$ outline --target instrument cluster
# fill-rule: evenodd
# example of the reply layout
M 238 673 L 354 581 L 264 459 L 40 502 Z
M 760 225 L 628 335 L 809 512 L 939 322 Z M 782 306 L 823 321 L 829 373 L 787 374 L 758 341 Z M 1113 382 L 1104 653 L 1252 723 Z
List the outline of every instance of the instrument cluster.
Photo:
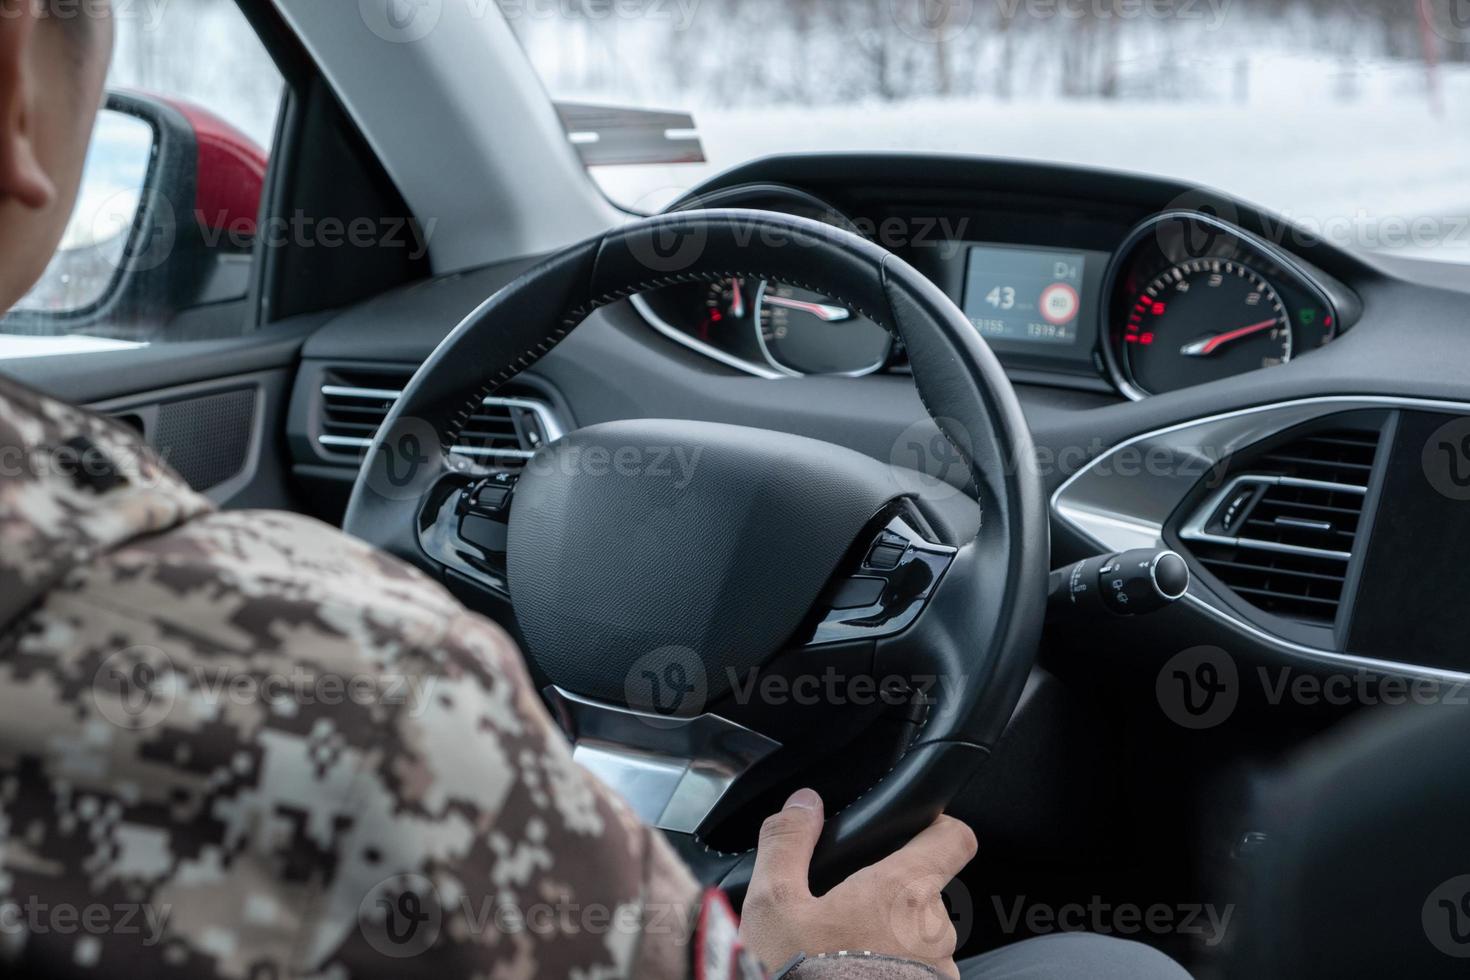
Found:
M 1061 247 L 1055 234 L 1043 245 L 1018 241 L 957 241 L 950 262 L 922 269 L 946 291 L 1010 369 L 1051 372 L 1059 379 L 1100 376 L 1124 395 L 1136 399 L 1285 364 L 1331 342 L 1343 326 L 1337 304 L 1315 276 L 1286 252 L 1224 220 L 1196 211 L 1170 211 L 1153 216 L 1125 232 L 1115 249 L 1092 244 Z M 739 370 L 771 379 L 819 374 L 858 377 L 904 364 L 904 351 L 885 328 L 834 299 L 782 282 L 732 278 L 709 284 L 682 284 L 633 298 L 634 306 L 653 327 L 680 343 Z M 794 188 L 770 185 L 735 189 L 721 198 L 684 206 L 750 207 L 796 214 L 855 231 L 854 223 L 836 210 Z

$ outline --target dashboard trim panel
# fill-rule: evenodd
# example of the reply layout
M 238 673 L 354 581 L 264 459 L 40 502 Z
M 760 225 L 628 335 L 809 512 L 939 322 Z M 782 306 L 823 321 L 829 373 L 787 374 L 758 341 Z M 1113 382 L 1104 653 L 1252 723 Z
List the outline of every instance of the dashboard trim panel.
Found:
M 1136 435 L 1101 453 L 1059 486 L 1051 498 L 1052 516 L 1101 550 L 1121 551 L 1141 547 L 1164 547 L 1163 526 L 1201 478 L 1236 452 L 1297 425 L 1329 415 L 1363 409 L 1413 409 L 1470 416 L 1470 403 L 1400 396 L 1331 395 L 1274 402 L 1191 420 Z M 1193 579 L 1183 602 L 1228 627 L 1280 651 L 1324 664 L 1457 683 L 1470 682 L 1470 673 L 1353 654 L 1304 644 L 1279 636 L 1210 601 Z M 1144 455 L 1189 464 L 1170 467 L 1167 473 L 1134 472 L 1125 480 L 1107 475 L 1110 463 L 1117 465 L 1119 454 L 1136 448 Z M 1117 493 L 1126 482 L 1130 487 L 1123 495 Z

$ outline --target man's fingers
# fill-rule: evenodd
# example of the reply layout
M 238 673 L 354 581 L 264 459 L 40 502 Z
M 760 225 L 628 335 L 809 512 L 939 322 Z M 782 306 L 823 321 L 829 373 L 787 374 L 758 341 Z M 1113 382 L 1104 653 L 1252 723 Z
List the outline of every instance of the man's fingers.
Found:
M 928 827 L 901 849 L 880 864 L 898 868 L 905 877 L 917 874 L 938 876 L 946 882 L 955 877 L 975 856 L 978 850 L 978 843 L 973 832 L 967 824 L 947 815 L 941 815 Z
M 793 899 L 809 897 L 809 871 L 811 859 L 824 822 L 822 800 L 813 790 L 803 789 L 793 794 L 780 812 L 767 818 L 761 828 L 749 900 L 769 901 L 778 906 L 786 904 Z

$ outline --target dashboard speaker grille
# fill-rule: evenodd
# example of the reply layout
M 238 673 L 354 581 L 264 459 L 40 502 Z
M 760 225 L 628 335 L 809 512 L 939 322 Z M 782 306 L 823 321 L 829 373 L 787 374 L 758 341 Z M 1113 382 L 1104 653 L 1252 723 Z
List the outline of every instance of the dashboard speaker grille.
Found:
M 1358 539 L 1364 505 L 1381 434 L 1377 430 L 1347 428 L 1317 431 L 1290 440 L 1248 460 L 1246 470 L 1231 478 L 1222 490 L 1211 496 L 1179 533 L 1193 555 L 1218 580 L 1250 604 L 1276 615 L 1317 626 L 1332 624 L 1341 603 L 1348 570 Z
M 152 441 L 166 460 L 185 480 L 191 488 L 201 492 L 215 488 L 241 473 L 247 464 L 255 414 L 256 388 L 240 388 L 160 405 Z

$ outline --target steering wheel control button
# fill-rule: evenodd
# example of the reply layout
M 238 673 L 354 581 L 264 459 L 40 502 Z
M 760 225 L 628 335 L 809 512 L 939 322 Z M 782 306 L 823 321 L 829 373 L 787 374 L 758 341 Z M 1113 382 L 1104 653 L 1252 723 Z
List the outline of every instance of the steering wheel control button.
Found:
M 1170 605 L 1184 596 L 1190 583 L 1189 569 L 1183 558 L 1173 551 L 1154 549 L 1140 549 L 1122 553 L 1094 557 L 1052 573 L 1049 603 L 1049 612 L 1068 614 L 1079 612 L 1132 616 L 1151 613 Z
M 471 509 L 477 512 L 487 512 L 497 513 L 504 509 L 512 493 L 509 488 L 498 486 L 486 486 L 482 485 L 475 492 L 471 501 Z
M 465 511 L 486 516 L 495 516 L 508 512 L 510 501 L 517 481 L 518 474 L 511 472 L 498 472 L 471 485 L 465 492 Z
M 519 472 L 500 471 L 466 483 L 459 477 L 451 477 L 430 497 L 420 518 L 419 540 L 425 552 L 452 572 L 479 589 L 500 597 L 508 596 L 506 569 L 509 534 L 509 516 Z
M 885 579 L 877 578 L 855 577 L 846 580 L 839 585 L 830 604 L 832 609 L 837 610 L 862 609 L 870 607 L 878 603 L 887 584 Z
M 880 541 L 870 550 L 866 562 L 867 567 L 877 570 L 891 570 L 897 568 L 901 561 L 906 550 L 906 546 L 896 544 L 885 541 Z
M 828 592 L 825 617 L 816 627 L 807 644 L 814 645 L 858 639 L 872 639 L 900 632 L 915 621 L 957 554 L 956 549 L 930 541 L 901 514 L 892 518 L 869 550 L 856 574 L 842 580 Z
M 505 554 L 507 547 L 508 526 L 504 523 L 474 514 L 468 514 L 461 520 L 459 536 L 465 541 L 493 554 Z

